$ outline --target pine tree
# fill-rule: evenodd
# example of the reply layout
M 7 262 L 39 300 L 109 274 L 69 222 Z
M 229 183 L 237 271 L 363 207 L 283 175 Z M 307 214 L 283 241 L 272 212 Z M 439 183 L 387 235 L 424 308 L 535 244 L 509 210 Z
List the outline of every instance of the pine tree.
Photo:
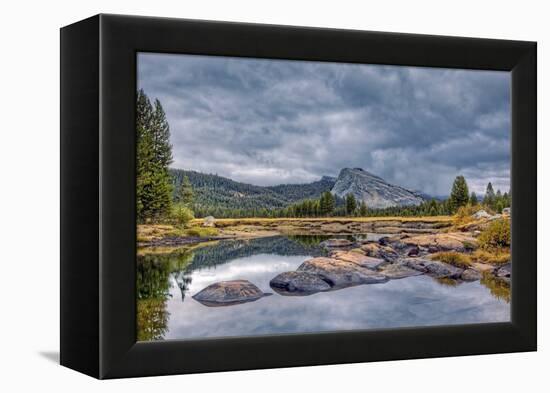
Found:
M 335 203 L 333 195 L 329 192 L 328 191 L 323 193 L 322 192 L 319 202 L 319 212 L 321 216 L 327 216 L 329 215 L 333 212 Z
M 464 177 L 460 175 L 455 178 L 452 188 L 449 200 L 451 210 L 454 212 L 460 207 L 467 205 L 469 198 L 469 194 L 468 187 L 466 181 Z
M 172 161 L 169 126 L 160 102 L 156 100 L 154 108 L 143 90 L 138 90 L 136 108 L 137 160 L 137 179 L 136 184 L 137 212 L 138 220 L 142 222 L 149 219 L 156 219 L 166 215 L 170 212 L 172 200 L 172 185 L 168 171 L 168 167 Z
M 351 215 L 354 213 L 357 206 L 356 200 L 354 195 L 350 193 L 346 195 L 346 213 L 347 215 Z
M 155 102 L 151 125 L 155 152 L 155 158 L 161 167 L 168 169 L 169 166 L 172 162 L 172 147 L 170 143 L 170 134 L 169 125 L 166 119 L 166 115 L 160 102 L 157 98 Z
M 493 207 L 495 202 L 495 194 L 491 182 L 489 182 L 487 186 L 487 187 L 485 195 L 483 202 L 486 205 L 490 207 Z
M 478 204 L 479 203 L 478 200 L 477 196 L 475 192 L 472 192 L 470 198 L 470 205 L 474 206 Z
M 504 208 L 505 207 L 510 207 L 510 197 L 508 192 L 505 192 L 503 195 Z
M 191 206 L 193 202 L 194 193 L 193 192 L 192 186 L 187 175 L 184 175 L 182 182 L 179 188 L 178 199 L 179 202 L 187 206 Z
M 359 211 L 359 215 L 363 217 L 367 216 L 368 211 L 367 210 L 367 206 L 365 202 L 363 201 L 361 201 Z

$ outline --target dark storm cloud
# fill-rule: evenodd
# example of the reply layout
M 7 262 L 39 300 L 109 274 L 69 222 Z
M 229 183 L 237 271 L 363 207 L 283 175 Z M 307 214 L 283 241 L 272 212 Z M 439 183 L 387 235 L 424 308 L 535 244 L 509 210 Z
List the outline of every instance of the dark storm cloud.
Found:
M 140 54 L 138 61 L 138 85 L 152 98 L 158 98 L 165 108 L 171 128 L 175 167 L 214 173 L 240 181 L 263 185 L 309 182 L 326 175 L 336 176 L 342 167 L 362 167 L 396 184 L 435 195 L 447 194 L 455 176 L 463 174 L 474 191 L 482 193 L 488 181 L 504 191 L 509 190 L 510 132 L 509 73 L 503 72 L 305 62 L 181 55 Z

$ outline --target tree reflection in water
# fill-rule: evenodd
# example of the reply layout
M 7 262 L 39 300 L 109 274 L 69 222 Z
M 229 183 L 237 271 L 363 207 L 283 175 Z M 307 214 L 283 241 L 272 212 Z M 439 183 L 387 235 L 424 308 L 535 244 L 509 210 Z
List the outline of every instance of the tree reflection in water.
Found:
M 162 339 L 166 333 L 169 314 L 166 308 L 166 302 L 170 294 L 170 275 L 182 272 L 189 263 L 193 255 L 185 249 L 169 253 L 137 255 L 137 333 L 138 341 L 146 341 Z M 180 287 L 183 296 L 185 290 Z
M 169 252 L 149 253 L 137 256 L 137 336 L 140 341 L 158 340 L 163 338 L 166 333 L 169 315 L 166 303 L 170 296 L 171 278 L 177 285 L 181 294 L 181 300 L 184 301 L 188 289 L 192 281 L 191 277 L 192 271 L 210 268 L 229 262 L 235 259 L 268 252 L 280 255 L 310 255 L 319 256 L 327 254 L 319 245 L 322 240 L 326 240 L 326 236 L 312 237 L 296 236 L 291 239 L 278 236 L 265 238 L 245 240 L 222 241 L 212 245 L 201 246 L 195 249 L 183 248 Z

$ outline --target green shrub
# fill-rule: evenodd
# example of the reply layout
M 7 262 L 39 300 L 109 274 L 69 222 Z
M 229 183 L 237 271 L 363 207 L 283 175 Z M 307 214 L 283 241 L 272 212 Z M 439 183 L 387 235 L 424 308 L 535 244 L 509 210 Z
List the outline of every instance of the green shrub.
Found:
M 435 260 L 450 264 L 457 267 L 464 268 L 468 268 L 471 264 L 471 259 L 468 255 L 452 251 L 453 252 L 441 252 L 433 254 L 429 257 L 433 260 Z
M 178 225 L 183 226 L 185 225 L 194 218 L 193 212 L 187 207 L 182 205 L 178 205 L 173 208 L 171 213 L 172 217 Z
M 490 223 L 490 225 L 478 236 L 478 241 L 480 248 L 489 251 L 496 251 L 509 248 L 511 241 L 510 222 L 506 219 L 497 219 Z

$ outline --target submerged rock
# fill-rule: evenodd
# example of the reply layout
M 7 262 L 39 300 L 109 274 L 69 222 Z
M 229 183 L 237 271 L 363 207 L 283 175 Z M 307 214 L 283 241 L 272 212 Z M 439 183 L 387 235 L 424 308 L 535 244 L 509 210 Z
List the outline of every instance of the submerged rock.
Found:
M 265 296 L 271 295 L 260 290 L 257 286 L 246 280 L 233 280 L 231 281 L 224 281 L 212 284 L 202 290 L 193 296 L 192 298 L 204 305 L 209 307 L 226 306 L 255 301 Z
M 390 279 L 398 279 L 425 274 L 418 270 L 413 269 L 401 264 L 391 264 L 384 267 L 380 272 Z
M 356 252 L 336 251 L 332 253 L 331 252 L 330 257 L 343 261 L 354 263 L 362 267 L 374 270 L 387 262 L 383 259 L 367 256 Z
M 321 257 L 306 260 L 298 269 L 298 271 L 304 271 L 316 274 L 329 284 L 333 289 L 337 289 L 357 285 L 365 284 L 380 283 L 388 281 L 387 277 L 368 268 L 360 266 L 356 263 L 331 258 Z
M 461 269 L 446 263 L 438 261 L 420 258 L 405 258 L 401 260 L 400 259 L 400 263 L 408 267 L 430 275 L 437 278 L 451 278 L 456 279 L 460 278 L 461 274 L 463 273 L 463 269 Z
M 346 239 L 339 239 L 333 238 L 335 239 L 329 239 L 320 243 L 321 246 L 331 248 L 344 247 L 348 247 L 354 244 L 350 241 Z
M 291 296 L 309 295 L 318 292 L 330 290 L 331 286 L 318 275 L 316 274 L 304 271 L 292 271 L 281 273 L 270 281 L 270 286 L 278 293 L 282 295 Z

